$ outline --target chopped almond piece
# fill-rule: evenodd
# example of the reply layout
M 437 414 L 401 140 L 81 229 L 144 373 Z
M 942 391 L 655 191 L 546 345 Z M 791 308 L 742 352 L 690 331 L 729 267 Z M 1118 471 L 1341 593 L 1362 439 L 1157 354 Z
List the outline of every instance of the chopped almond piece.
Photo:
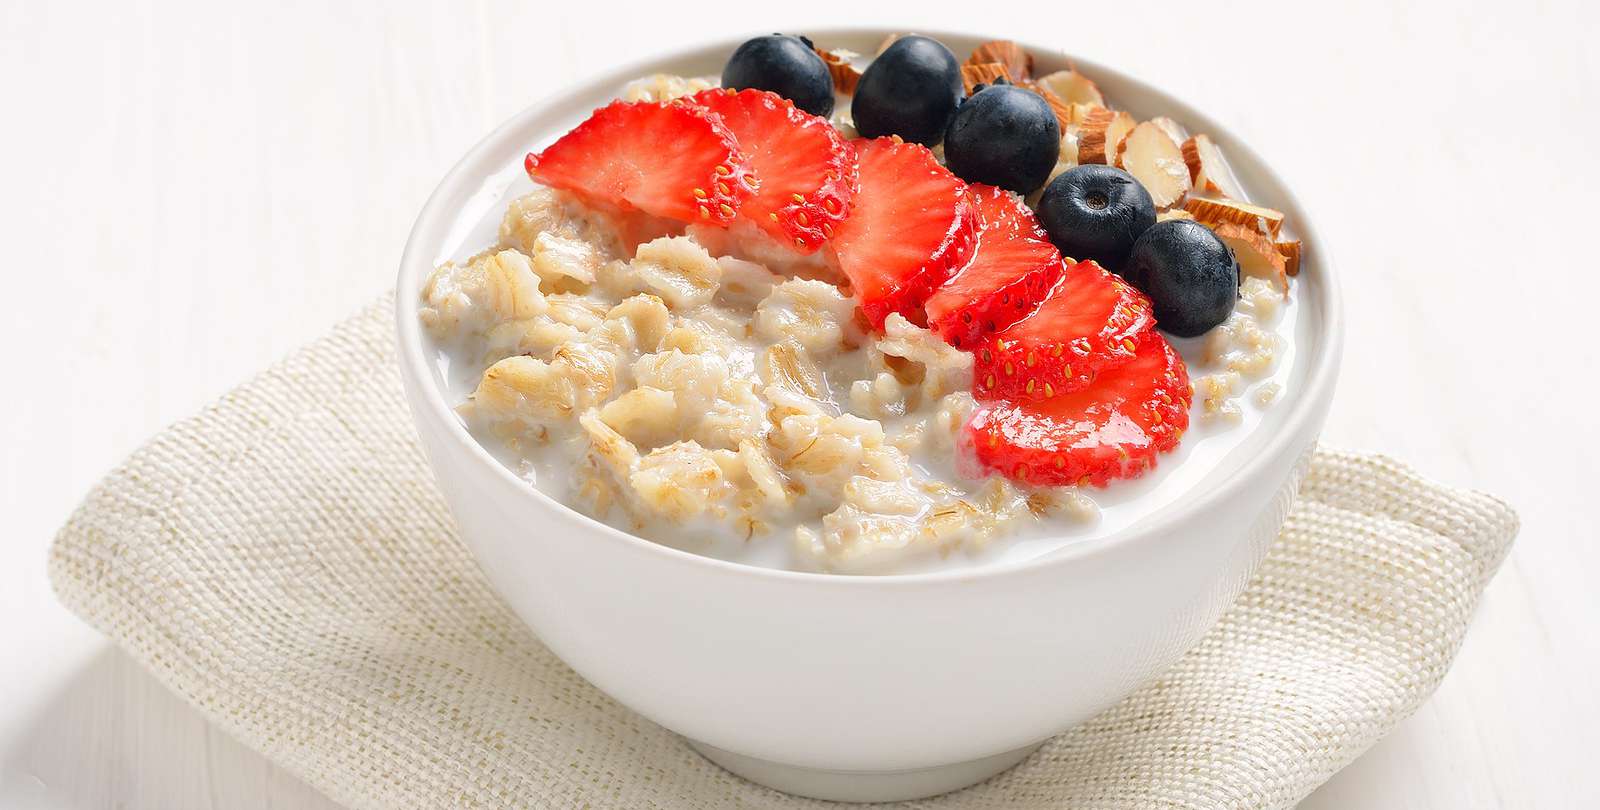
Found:
M 1215 234 L 1233 250 L 1242 274 L 1266 279 L 1279 285 L 1286 296 L 1288 291 L 1287 271 L 1285 258 L 1271 239 L 1253 227 L 1227 222 L 1213 227 Z
M 1080 133 L 1086 132 L 1090 130 L 1105 130 L 1116 117 L 1116 113 L 1108 109 L 1083 105 L 1072 105 L 1076 123 L 1078 124 Z
M 1274 238 L 1280 233 L 1285 214 L 1273 209 L 1233 200 L 1220 200 L 1192 197 L 1185 203 L 1185 207 L 1195 215 L 1195 219 L 1210 226 L 1229 222 L 1254 228 Z
M 1060 142 L 1057 162 L 1050 172 L 1043 184 L 1037 189 L 1025 196 L 1024 201 L 1031 208 L 1036 208 L 1045 188 L 1060 175 L 1078 165 L 1078 139 L 1076 134 L 1070 132 L 1063 135 Z
M 1133 175 L 1149 192 L 1156 207 L 1162 209 L 1170 207 L 1184 196 L 1190 188 L 1190 178 L 1179 146 L 1160 125 L 1153 122 L 1144 122 L 1134 127 L 1120 143 L 1115 165 Z
M 1181 208 L 1169 208 L 1169 209 L 1157 212 L 1157 222 L 1179 219 L 1191 220 L 1195 219 L 1194 215 L 1185 209 Z
M 1185 159 L 1186 165 L 1190 172 L 1192 182 L 1198 180 L 1203 173 L 1203 165 L 1199 151 L 1200 147 L 1200 140 L 1203 136 L 1208 143 L 1210 138 L 1202 135 L 1195 135 L 1185 140 L 1180 146 Z
M 843 49 L 837 49 L 833 51 L 825 51 L 819 48 L 814 48 L 815 52 L 820 56 L 828 68 L 833 81 L 835 90 L 841 94 L 853 95 L 862 73 L 860 69 L 851 64 L 851 59 L 855 54 Z
M 1104 108 L 1089 104 L 1063 102 L 1051 92 L 1034 83 L 1030 83 L 1028 87 L 1046 98 L 1055 113 L 1063 134 L 1079 134 L 1085 121 L 1097 111 L 1112 112 Z
M 1188 135 L 1184 127 L 1169 117 L 1163 116 L 1150 119 L 1150 123 L 1154 124 L 1162 129 L 1172 139 L 1175 144 L 1182 144 L 1187 140 Z
M 994 84 L 997 79 L 1004 78 L 1007 82 L 1011 82 L 1012 78 L 1004 64 L 996 62 L 979 64 L 966 64 L 961 66 L 961 71 L 965 92 L 969 95 L 973 93 L 977 85 L 982 84 L 987 85 Z
M 1298 276 L 1301 260 L 1301 242 L 1297 240 L 1288 240 L 1274 243 L 1277 251 L 1285 260 L 1287 276 Z
M 853 95 L 862 75 L 862 71 L 854 65 L 846 63 L 841 65 L 830 65 L 829 69 L 834 81 L 836 91 L 846 95 Z
M 1069 168 L 1079 164 L 1080 149 L 1078 135 L 1074 133 L 1065 133 L 1060 140 L 1058 156 L 1058 163 L 1066 163 Z
M 967 61 L 967 65 L 978 65 L 997 63 L 1003 66 L 1008 76 L 1015 81 L 1026 80 L 1032 77 L 1033 58 L 1027 51 L 1011 40 L 993 40 L 982 44 L 975 48 Z
M 1081 119 L 1076 120 L 1074 128 L 1080 138 L 1080 161 L 1082 157 L 1083 141 L 1086 135 L 1092 131 L 1102 133 L 1098 138 L 1101 142 L 1103 151 L 1103 133 L 1115 119 L 1116 115 L 1113 111 L 1103 108 L 1092 107 L 1084 110 Z M 1074 104 L 1075 114 L 1079 108 Z
M 1135 120 L 1129 113 L 1098 109 L 1091 112 L 1080 125 L 1079 159 L 1081 163 L 1112 164 L 1122 141 L 1136 126 Z
M 1184 158 L 1189 170 L 1194 187 L 1207 192 L 1218 193 L 1235 200 L 1244 200 L 1246 197 L 1220 150 L 1210 138 L 1203 134 L 1198 134 L 1185 141 L 1182 147 Z
M 1075 70 L 1069 69 L 1055 72 L 1039 78 L 1036 82 L 1068 104 L 1090 104 L 1100 107 L 1106 106 L 1103 96 L 1095 83 Z
M 1069 127 L 1073 125 L 1074 108 L 1049 91 L 1032 81 L 1022 81 L 1019 85 L 1043 97 L 1050 106 L 1057 120 L 1061 132 L 1066 133 Z M 965 78 L 965 66 L 962 72 Z
M 1070 114 L 1069 131 L 1076 133 L 1081 132 L 1083 123 L 1098 111 L 1110 111 L 1105 108 L 1089 104 L 1076 103 L 1068 105 Z

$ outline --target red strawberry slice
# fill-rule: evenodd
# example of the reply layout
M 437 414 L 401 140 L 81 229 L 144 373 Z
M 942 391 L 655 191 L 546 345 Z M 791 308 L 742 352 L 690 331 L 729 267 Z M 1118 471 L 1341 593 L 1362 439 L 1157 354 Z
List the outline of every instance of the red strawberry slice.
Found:
M 718 88 L 699 92 L 692 100 L 717 114 L 736 138 L 758 181 L 754 196 L 743 203 L 739 217 L 750 220 L 779 242 L 807 254 L 817 251 L 845 218 L 858 181 L 854 150 L 830 121 L 797 109 L 791 102 L 771 92 L 753 89 L 737 91 Z
M 856 142 L 860 182 L 849 216 L 838 226 L 832 244 L 840 268 L 849 281 L 870 325 L 880 329 L 887 315 L 896 311 L 918 324 L 925 323 L 922 306 L 928 296 L 968 261 L 976 237 L 977 215 L 964 183 L 939 164 L 927 147 L 890 137 Z
M 988 338 L 975 350 L 974 393 L 979 399 L 1043 400 L 1084 388 L 1093 382 L 1097 374 L 1132 359 L 1142 335 L 1153 330 L 1154 320 L 1151 303 L 1140 291 L 1090 260 L 1070 266 L 1050 294 L 1031 315 Z
M 971 261 L 926 301 L 925 309 L 930 326 L 956 348 L 977 346 L 985 335 L 1008 327 L 1030 314 L 1047 296 L 1066 270 L 1060 255 L 1030 209 L 1013 193 L 993 186 L 973 184 L 970 189 L 978 211 L 982 227 Z
M 1104 486 L 1113 479 L 1136 477 L 1155 464 L 1157 454 L 1174 449 L 1187 427 L 1192 391 L 1183 359 L 1158 332 L 1151 331 L 1142 336 L 1137 353 L 1128 361 L 1099 375 L 1092 387 L 1040 401 L 988 403 L 977 408 L 965 428 L 978 462 L 986 469 L 1032 485 Z
M 570 190 L 591 201 L 626 211 L 637 210 L 683 221 L 707 221 L 725 226 L 733 221 L 741 204 L 751 196 L 755 181 L 732 133 L 715 115 L 701 107 L 682 101 L 663 103 L 632 103 L 619 101 L 602 108 L 542 152 L 528 155 L 524 166 L 532 180 L 554 187 Z

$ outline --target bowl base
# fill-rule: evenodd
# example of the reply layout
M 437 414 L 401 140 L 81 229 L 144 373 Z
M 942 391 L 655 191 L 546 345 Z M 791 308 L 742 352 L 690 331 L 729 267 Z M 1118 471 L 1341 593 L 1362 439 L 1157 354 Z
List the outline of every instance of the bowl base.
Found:
M 878 802 L 908 800 L 928 797 L 970 786 L 1011 768 L 1039 748 L 1042 742 L 980 759 L 920 769 L 889 771 L 854 771 L 815 769 L 785 764 L 737 754 L 691 739 L 688 744 L 703 756 L 726 770 L 755 783 L 787 793 L 810 798 L 848 802 Z

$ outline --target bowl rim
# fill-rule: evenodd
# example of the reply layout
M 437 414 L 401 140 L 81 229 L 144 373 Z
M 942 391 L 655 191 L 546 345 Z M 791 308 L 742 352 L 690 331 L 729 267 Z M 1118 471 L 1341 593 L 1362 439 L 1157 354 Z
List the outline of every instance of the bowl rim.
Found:
M 1294 225 L 1302 241 L 1316 248 L 1307 253 L 1321 294 L 1315 301 L 1322 326 L 1320 340 L 1302 391 L 1292 398 L 1291 410 L 1257 455 L 1195 497 L 1154 512 L 1121 531 L 1061 547 L 1027 559 L 946 571 L 860 575 L 780 569 L 720 559 L 668 546 L 613 527 L 559 501 L 515 475 L 472 436 L 447 402 L 428 364 L 418 316 L 418 292 L 426 273 L 431 273 L 434 248 L 456 211 L 445 209 L 445 201 L 464 180 L 481 183 L 483 176 L 465 177 L 479 158 L 531 119 L 568 99 L 597 96 L 638 77 L 659 72 L 658 65 L 700 57 L 716 51 L 730 52 L 756 32 L 647 55 L 610 69 L 592 72 L 563 91 L 542 97 L 493 128 L 455 163 L 430 193 L 411 229 L 401 259 L 395 297 L 396 334 L 401 371 L 421 396 L 409 397 L 414 418 L 439 423 L 454 444 L 497 479 L 534 503 L 580 523 L 606 539 L 667 562 L 762 579 L 850 588 L 890 588 L 973 581 L 1040 571 L 1171 535 L 1173 527 L 1250 487 L 1269 461 L 1285 453 L 1332 396 L 1343 348 L 1343 305 L 1332 254 L 1299 196 L 1270 163 L 1229 129 L 1181 99 L 1137 75 L 1053 48 L 1018 41 L 1029 53 L 1058 55 L 1088 75 L 1106 76 L 1176 102 L 1172 115 L 1226 142 L 1230 152 L 1244 153 L 1281 192 L 1283 206 L 1301 212 Z M 872 25 L 813 29 L 806 34 L 819 43 L 842 37 L 885 36 L 907 32 Z M 973 33 L 917 29 L 917 33 L 947 42 L 980 39 Z

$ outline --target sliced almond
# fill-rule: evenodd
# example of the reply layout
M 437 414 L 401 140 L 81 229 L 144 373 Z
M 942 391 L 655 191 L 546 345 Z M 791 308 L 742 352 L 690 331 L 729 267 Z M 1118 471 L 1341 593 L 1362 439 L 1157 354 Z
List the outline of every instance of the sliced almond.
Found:
M 1184 196 L 1190 188 L 1190 178 L 1179 146 L 1160 125 L 1153 122 L 1143 122 L 1134 127 L 1120 143 L 1115 164 L 1135 177 L 1150 194 L 1157 208 L 1162 209 L 1170 207 Z
M 1032 77 L 1033 59 L 1029 53 L 1015 42 L 1007 40 L 994 40 L 983 43 L 974 49 L 967 61 L 967 65 L 977 65 L 997 63 L 1004 67 L 1010 79 L 1014 81 L 1026 80 Z
M 1157 125 L 1177 144 L 1183 144 L 1188 138 L 1188 134 L 1184 127 L 1171 118 L 1164 116 L 1160 116 L 1150 119 L 1150 123 Z
M 1288 240 L 1274 243 L 1277 250 L 1285 261 L 1287 276 L 1298 276 L 1301 262 L 1301 242 L 1297 240 Z
M 979 84 L 990 85 L 996 83 L 997 79 L 1004 78 L 1008 82 L 1012 82 L 1012 77 L 1004 64 L 996 62 L 977 64 L 966 64 L 961 66 L 962 78 L 966 94 L 971 95 Z
M 1156 218 L 1158 222 L 1181 219 L 1186 220 L 1192 220 L 1196 218 L 1188 210 L 1181 208 L 1170 208 L 1163 211 L 1159 211 Z
M 1060 131 L 1065 134 L 1073 124 L 1073 105 L 1068 104 L 1052 93 L 1032 81 L 1021 81 L 1019 85 L 1040 95 L 1050 106 L 1057 120 Z M 965 79 L 965 68 L 963 68 L 963 74 Z
M 1112 111 L 1101 108 L 1091 111 L 1080 125 L 1079 156 L 1080 163 L 1090 163 L 1109 164 L 1113 162 L 1123 140 L 1135 127 L 1137 122 L 1129 113 Z
M 1219 149 L 1209 137 L 1203 134 L 1197 134 L 1183 143 L 1182 150 L 1194 187 L 1207 192 L 1218 193 L 1235 200 L 1245 200 L 1246 196 Z
M 1122 143 L 1137 125 L 1137 121 L 1131 114 L 1121 111 L 1115 111 L 1115 119 L 1107 130 L 1105 148 L 1108 163 L 1120 152 Z
M 819 48 L 813 48 L 827 66 L 833 80 L 834 88 L 838 93 L 852 96 L 863 72 L 851 63 L 854 53 L 841 49 L 837 49 L 833 51 L 825 51 Z
M 1039 85 L 1055 95 L 1064 102 L 1070 104 L 1090 104 L 1100 107 L 1106 107 L 1103 95 L 1095 83 L 1074 69 L 1053 72 L 1036 80 Z
M 1233 200 L 1221 200 L 1193 197 L 1185 203 L 1185 208 L 1192 212 L 1198 221 L 1212 226 L 1227 222 L 1248 226 L 1272 237 L 1276 238 L 1280 231 L 1284 220 L 1284 213 L 1273 209 Z
M 1228 222 L 1213 227 L 1217 236 L 1232 249 L 1239 263 L 1242 274 L 1261 278 L 1274 282 L 1286 295 L 1288 288 L 1286 260 L 1273 241 L 1254 227 Z

